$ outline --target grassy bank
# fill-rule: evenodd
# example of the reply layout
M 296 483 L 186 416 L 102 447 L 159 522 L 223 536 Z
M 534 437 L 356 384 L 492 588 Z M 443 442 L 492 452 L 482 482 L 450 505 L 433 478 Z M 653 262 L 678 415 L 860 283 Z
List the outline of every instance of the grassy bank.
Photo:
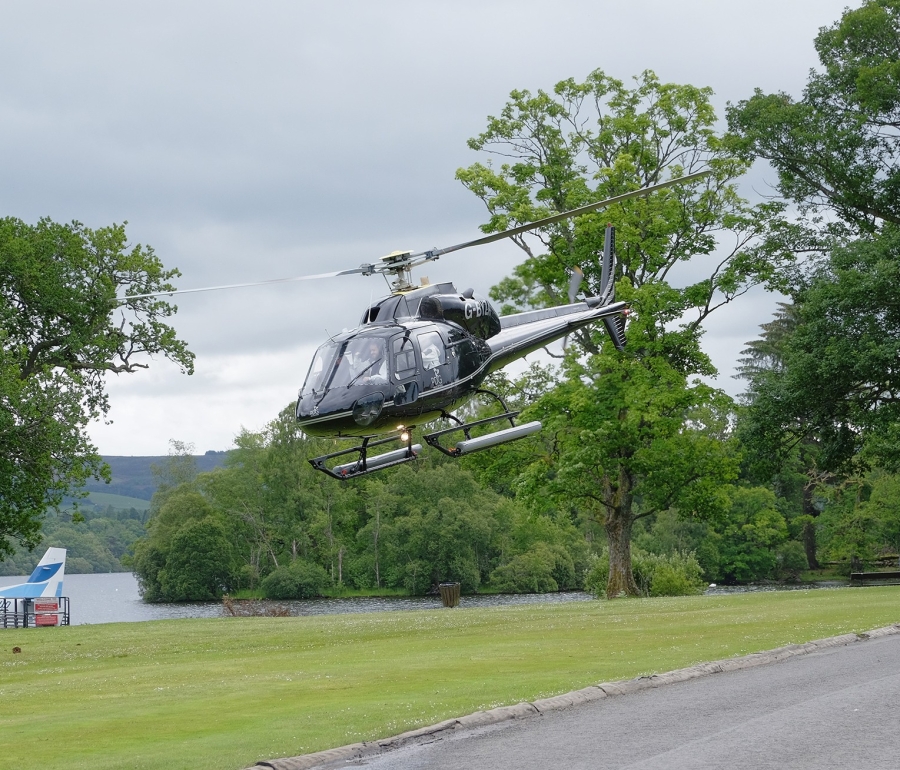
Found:
M 102 768 L 244 768 L 260 759 L 305 753 L 354 741 L 385 736 L 475 710 L 552 695 L 594 683 L 646 674 L 900 621 L 900 587 L 656 599 L 293 618 L 233 618 L 132 623 L 31 630 L 0 630 L 0 753 L 7 767 Z

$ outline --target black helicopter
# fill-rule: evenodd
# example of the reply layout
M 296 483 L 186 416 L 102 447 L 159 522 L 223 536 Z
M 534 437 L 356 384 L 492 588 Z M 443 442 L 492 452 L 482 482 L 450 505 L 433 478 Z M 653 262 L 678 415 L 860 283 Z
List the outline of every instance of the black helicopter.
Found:
M 541 429 L 539 421 L 516 425 L 517 412 L 509 411 L 500 397 L 479 387 L 489 374 L 591 323 L 602 322 L 616 347 L 623 348 L 627 304 L 614 301 L 615 258 L 614 229 L 606 226 L 599 295 L 574 301 L 584 275 L 577 267 L 572 271 L 568 305 L 499 316 L 488 300 L 469 289 L 460 291 L 451 283 L 412 285 L 411 269 L 452 252 L 501 240 L 670 186 L 692 181 L 709 173 L 699 172 L 604 200 L 454 246 L 420 252 L 394 252 L 377 263 L 335 272 L 255 283 L 158 293 L 166 295 L 353 274 L 393 276 L 392 293 L 366 309 L 357 328 L 332 337 L 317 349 L 297 401 L 296 416 L 302 431 L 312 436 L 362 439 L 357 446 L 310 460 L 313 467 L 337 479 L 349 479 L 416 459 L 423 447 L 413 441 L 413 429 L 441 417 L 455 423 L 452 427 L 422 435 L 426 443 L 453 458 L 525 437 Z M 465 423 L 449 412 L 479 393 L 498 399 L 504 413 L 485 419 Z M 472 438 L 471 429 L 508 420 L 510 427 Z M 399 441 L 402 447 L 370 456 L 370 449 Z M 451 434 L 462 434 L 462 439 L 451 441 Z M 350 462 L 338 462 L 345 456 L 354 456 Z M 453 445 L 442 445 L 442 437 Z

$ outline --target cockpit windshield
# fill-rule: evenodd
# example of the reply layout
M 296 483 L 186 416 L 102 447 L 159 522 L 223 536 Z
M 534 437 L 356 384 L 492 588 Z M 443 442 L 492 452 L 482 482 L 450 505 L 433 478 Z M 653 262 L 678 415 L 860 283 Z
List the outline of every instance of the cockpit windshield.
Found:
M 314 394 L 323 392 L 327 375 L 331 370 L 334 359 L 340 347 L 339 344 L 329 342 L 323 344 L 317 349 L 300 395 Z
M 387 383 L 388 379 L 385 343 L 383 339 L 376 337 L 363 337 L 359 336 L 342 343 L 325 343 L 317 350 L 305 382 L 301 395 L 322 395 L 326 390 L 363 384 Z

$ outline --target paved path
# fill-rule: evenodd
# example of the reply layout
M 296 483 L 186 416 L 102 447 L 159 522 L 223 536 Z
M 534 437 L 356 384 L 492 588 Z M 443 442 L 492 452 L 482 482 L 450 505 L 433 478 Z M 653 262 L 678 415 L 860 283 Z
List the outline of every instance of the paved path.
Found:
M 853 768 L 900 769 L 900 634 L 790 658 L 782 662 L 713 675 L 469 731 L 459 731 L 425 745 L 411 746 L 350 763 L 371 770 L 542 770 L 550 768 L 605 770 L 737 770 Z

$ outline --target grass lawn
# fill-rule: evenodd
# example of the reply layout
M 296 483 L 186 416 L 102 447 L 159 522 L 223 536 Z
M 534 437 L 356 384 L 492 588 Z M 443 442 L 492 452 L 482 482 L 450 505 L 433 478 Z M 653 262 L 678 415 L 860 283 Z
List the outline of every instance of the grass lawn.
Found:
M 866 630 L 900 621 L 900 586 L 542 605 L 287 618 L 232 618 L 149 622 L 0 631 L 0 756 L 5 767 L 82 768 L 236 769 L 251 766 L 259 759 L 294 755 L 392 734 L 477 710 L 557 694 L 596 683 L 661 672 L 693 664 L 849 632 Z

